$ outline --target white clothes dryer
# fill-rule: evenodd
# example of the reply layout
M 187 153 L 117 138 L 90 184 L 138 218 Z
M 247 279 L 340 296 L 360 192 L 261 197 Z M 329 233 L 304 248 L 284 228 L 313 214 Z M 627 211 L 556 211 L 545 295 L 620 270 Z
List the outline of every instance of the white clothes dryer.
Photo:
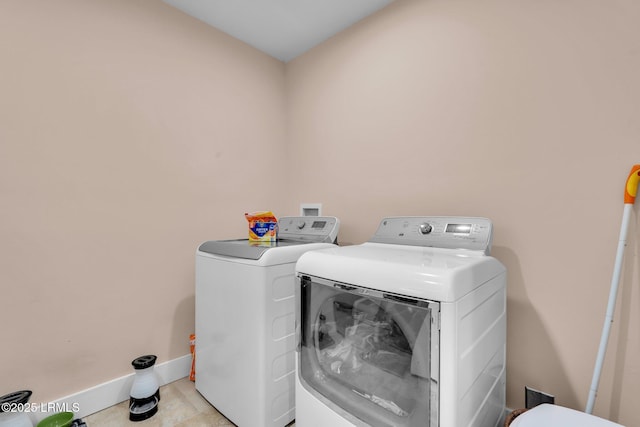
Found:
M 619 424 L 588 414 L 564 407 L 548 404 L 542 404 L 520 415 L 511 423 L 510 427 L 606 427 L 624 427 Z
M 293 420 L 295 412 L 294 387 L 295 365 L 295 305 L 294 300 L 295 264 L 300 255 L 308 251 L 335 246 L 340 221 L 334 217 L 282 217 L 279 222 L 278 238 L 276 244 L 255 244 L 247 239 L 216 241 L 209 241 L 200 245 L 196 253 L 195 273 L 196 277 L 195 314 L 196 347 L 195 351 L 196 389 L 223 415 L 240 427 L 283 427 Z
M 297 330 L 296 427 L 394 426 L 399 427 L 495 427 L 501 425 L 505 409 L 506 313 L 506 268 L 490 254 L 493 224 L 486 218 L 456 217 L 395 217 L 382 220 L 373 238 L 362 245 L 331 248 L 305 253 L 296 264 L 296 326 Z

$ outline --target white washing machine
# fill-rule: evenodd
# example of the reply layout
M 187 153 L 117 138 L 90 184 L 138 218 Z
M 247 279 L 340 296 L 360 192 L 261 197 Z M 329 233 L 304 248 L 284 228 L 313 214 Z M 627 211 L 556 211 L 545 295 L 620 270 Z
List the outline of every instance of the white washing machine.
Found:
M 306 253 L 299 259 L 296 268 L 296 326 L 297 330 L 296 427 L 354 426 L 489 427 L 500 426 L 505 412 L 506 312 L 506 268 L 489 254 L 492 238 L 492 225 L 489 219 L 465 217 L 395 217 L 383 219 L 371 241 L 360 245 L 325 249 Z
M 253 244 L 246 239 L 204 242 L 197 250 L 195 267 L 196 275 L 196 389 L 227 418 L 240 427 L 283 427 L 293 420 L 295 412 L 294 387 L 295 365 L 295 329 L 294 276 L 295 264 L 300 255 L 308 251 L 335 246 L 340 221 L 334 217 L 282 217 L 279 222 L 278 242 L 274 244 Z

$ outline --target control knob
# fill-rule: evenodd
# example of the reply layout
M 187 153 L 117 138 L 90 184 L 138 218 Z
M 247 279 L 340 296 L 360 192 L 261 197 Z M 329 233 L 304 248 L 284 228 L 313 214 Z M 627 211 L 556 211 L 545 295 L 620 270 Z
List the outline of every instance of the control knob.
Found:
M 419 230 L 421 234 L 425 235 L 431 233 L 432 229 L 433 229 L 431 225 L 428 223 L 423 223 L 419 226 Z

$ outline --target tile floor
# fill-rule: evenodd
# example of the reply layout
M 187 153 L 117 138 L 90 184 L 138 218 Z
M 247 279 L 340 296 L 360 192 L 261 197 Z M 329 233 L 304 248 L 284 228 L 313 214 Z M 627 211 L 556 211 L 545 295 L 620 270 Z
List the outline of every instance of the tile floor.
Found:
M 128 400 L 99 412 L 83 418 L 88 427 L 118 427 L 126 425 L 145 427 L 200 427 L 235 426 L 222 415 L 196 391 L 195 384 L 187 378 L 184 378 L 161 387 L 160 392 L 161 398 L 158 411 L 155 415 L 146 420 L 138 422 L 129 422 Z M 296 427 L 294 422 L 287 427 Z

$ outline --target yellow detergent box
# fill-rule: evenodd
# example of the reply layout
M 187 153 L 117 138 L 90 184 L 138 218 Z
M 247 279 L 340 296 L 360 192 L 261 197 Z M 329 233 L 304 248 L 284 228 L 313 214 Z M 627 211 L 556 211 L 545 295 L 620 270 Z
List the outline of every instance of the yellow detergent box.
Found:
M 278 228 L 277 219 L 273 213 L 269 211 L 260 211 L 262 212 L 245 213 L 245 218 L 247 219 L 249 227 L 249 242 L 271 243 L 275 243 L 277 238 L 277 230 Z

